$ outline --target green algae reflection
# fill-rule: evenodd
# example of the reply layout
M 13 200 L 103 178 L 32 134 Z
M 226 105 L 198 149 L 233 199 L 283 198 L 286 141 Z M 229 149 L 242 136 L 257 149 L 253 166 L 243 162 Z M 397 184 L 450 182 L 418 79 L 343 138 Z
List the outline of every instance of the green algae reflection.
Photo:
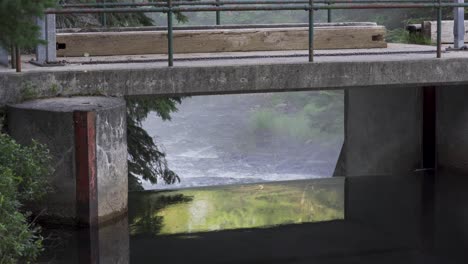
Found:
M 129 198 L 131 231 L 132 235 L 146 234 L 161 235 L 191 233 L 232 229 L 267 227 L 286 224 L 308 223 L 344 219 L 344 178 L 330 178 L 328 179 L 321 179 L 268 183 L 184 189 L 175 191 L 163 191 L 137 192 L 131 193 Z

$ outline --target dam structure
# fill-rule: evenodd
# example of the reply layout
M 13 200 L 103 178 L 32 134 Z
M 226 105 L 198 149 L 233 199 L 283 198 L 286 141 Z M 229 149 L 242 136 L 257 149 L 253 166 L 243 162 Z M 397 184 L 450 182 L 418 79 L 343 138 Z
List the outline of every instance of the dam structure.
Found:
M 69 221 L 73 224 L 94 226 L 127 213 L 126 114 L 124 96 L 148 96 L 161 97 L 327 90 L 345 90 L 345 121 L 344 142 L 335 175 L 357 182 L 362 175 L 379 175 L 383 180 L 387 176 L 440 169 L 467 173 L 468 141 L 464 133 L 468 130 L 468 108 L 464 99 L 468 94 L 468 53 L 462 49 L 445 49 L 438 36 L 436 46 L 384 43 L 384 28 L 372 23 L 352 24 L 314 25 L 313 15 L 315 11 L 335 8 L 407 8 L 406 4 L 325 4 L 300 1 L 275 8 L 287 10 L 305 10 L 311 16 L 308 24 L 294 25 L 245 27 L 231 26 L 174 30 L 171 17 L 174 12 L 205 10 L 216 12 L 237 10 L 229 5 L 202 8 L 175 6 L 170 1 L 157 6 L 138 9 L 108 5 L 103 9 L 87 5 L 47 10 L 45 18 L 39 22 L 43 29 L 42 36 L 50 44 L 37 47 L 37 57 L 23 56 L 15 59 L 16 69 L 0 67 L 0 106 L 7 108 L 7 132 L 20 143 L 27 144 L 33 138 L 50 147 L 56 166 L 53 183 L 60 189 L 46 201 L 51 217 Z M 163 31 L 159 29 L 123 31 L 118 29 L 104 33 L 82 32 L 75 30 L 59 32 L 55 27 L 55 14 L 135 12 L 167 12 L 169 24 Z M 109 39 L 113 41 L 124 39 L 139 42 L 145 54 L 135 53 L 131 45 L 117 42 L 115 50 L 92 48 Z M 423 8 L 464 8 L 465 4 L 436 3 L 411 5 Z M 334 36 L 333 30 L 341 32 L 342 39 L 334 39 L 334 49 L 327 49 L 327 36 Z M 193 49 L 199 51 L 191 52 L 190 42 L 178 46 L 177 39 L 195 38 Z M 342 41 L 360 35 L 362 39 L 344 47 Z M 145 43 L 153 39 L 160 41 L 154 48 Z M 211 45 L 199 45 L 203 39 L 212 40 Z M 242 10 L 253 10 L 252 5 L 245 4 Z M 351 213 L 346 216 L 359 218 L 364 216 Z M 224 35 L 231 40 L 220 43 Z M 464 24 L 455 22 L 454 27 L 460 27 Z M 456 37 L 464 39 L 459 30 Z

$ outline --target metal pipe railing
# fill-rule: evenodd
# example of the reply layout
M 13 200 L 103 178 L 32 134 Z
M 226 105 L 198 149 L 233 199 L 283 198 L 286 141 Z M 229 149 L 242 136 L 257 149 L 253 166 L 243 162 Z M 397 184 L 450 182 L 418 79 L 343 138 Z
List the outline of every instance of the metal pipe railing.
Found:
M 218 0 L 220 1 L 213 0 L 209 1 L 205 0 L 206 1 L 179 1 L 173 2 L 173 6 L 187 5 L 191 6 L 202 5 L 235 5 L 240 4 L 244 5 L 261 4 L 307 4 L 310 2 L 307 0 L 247 0 L 243 1 L 235 0 Z M 64 4 L 60 6 L 63 8 L 73 8 L 96 7 L 120 7 L 124 6 L 129 7 L 161 6 L 167 6 L 167 3 L 163 2 L 129 3 L 116 2 L 114 3 L 88 3 L 68 4 Z M 410 2 L 415 3 L 438 3 L 438 1 L 430 0 L 410 0 L 412 1 L 404 0 L 356 0 L 318 0 L 313 2 L 316 4 L 321 3 L 331 4 L 342 3 L 350 4 L 363 3 L 370 3 L 374 4 L 379 3 L 406 3 Z M 449 0 L 445 0 L 441 3 L 453 3 Z
M 225 11 L 261 11 L 284 10 L 302 10 L 307 11 L 310 9 L 309 5 L 293 4 L 279 5 L 267 4 L 269 5 L 249 6 L 244 6 L 240 5 L 236 6 L 224 6 L 214 7 L 210 6 L 194 7 L 180 7 L 182 6 L 164 7 L 136 8 L 101 8 L 97 9 L 91 8 L 75 8 L 65 9 L 57 8 L 49 9 L 44 12 L 47 14 L 74 14 L 97 13 L 156 13 L 161 12 L 165 13 L 169 11 L 176 12 Z M 329 4 L 314 5 L 313 10 L 329 10 L 340 9 L 344 10 L 357 9 L 398 9 L 439 8 L 468 7 L 468 3 L 459 4 L 455 3 L 417 3 L 413 4 Z
M 173 12 L 216 12 L 216 25 L 221 24 L 220 12 L 225 11 L 262 11 L 285 10 L 299 10 L 308 11 L 309 15 L 308 23 L 309 31 L 309 61 L 313 63 L 314 55 L 314 12 L 318 10 L 327 10 L 328 17 L 327 20 L 331 22 L 331 11 L 339 9 L 344 10 L 367 9 L 417 9 L 422 8 L 435 9 L 437 12 L 437 23 L 438 27 L 437 36 L 437 58 L 441 58 L 441 32 L 442 8 L 468 7 L 468 3 L 455 3 L 445 0 L 382 0 L 378 1 L 374 0 L 270 0 L 260 0 L 256 1 L 248 0 L 241 1 L 237 0 L 191 1 L 177 1 L 167 0 L 167 2 L 141 3 L 101 3 L 65 4 L 60 8 L 46 9 L 45 14 L 73 14 L 96 13 L 104 14 L 109 13 L 167 13 L 168 33 L 168 65 L 173 67 L 173 55 L 174 51 L 173 46 Z

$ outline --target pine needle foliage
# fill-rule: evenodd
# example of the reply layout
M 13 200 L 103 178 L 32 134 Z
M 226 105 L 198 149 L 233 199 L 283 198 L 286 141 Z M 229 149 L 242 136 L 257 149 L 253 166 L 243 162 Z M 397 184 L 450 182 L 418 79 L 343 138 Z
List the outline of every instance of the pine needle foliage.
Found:
M 174 172 L 168 168 L 168 166 L 165 153 L 159 149 L 154 140 L 142 127 L 142 123 L 147 117 L 150 112 L 155 112 L 164 120 L 171 120 L 170 114 L 177 111 L 177 105 L 181 103 L 181 98 L 145 98 L 140 97 L 136 98 L 131 98 L 127 99 L 127 132 L 128 150 L 129 158 L 128 162 L 129 168 L 129 190 L 143 190 L 140 178 L 155 184 L 161 180 L 167 184 L 172 184 L 180 181 L 179 176 Z
M 55 7 L 56 1 L 54 0 L 0 0 L 0 47 L 9 48 L 14 44 L 20 48 L 31 48 L 38 44 L 45 43 L 39 39 L 39 28 L 34 21 L 38 17 L 43 17 L 44 8 Z

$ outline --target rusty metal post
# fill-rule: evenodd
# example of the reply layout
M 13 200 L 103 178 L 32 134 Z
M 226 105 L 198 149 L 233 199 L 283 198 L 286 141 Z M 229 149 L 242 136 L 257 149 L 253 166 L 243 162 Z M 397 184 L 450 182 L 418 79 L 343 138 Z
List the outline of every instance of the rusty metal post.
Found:
M 75 111 L 73 115 L 75 135 L 75 151 L 76 173 L 76 214 L 79 224 L 87 226 L 96 226 L 98 222 L 97 179 L 96 154 L 96 112 L 79 111 Z
M 18 73 L 22 71 L 21 58 L 21 52 L 19 47 L 17 45 L 15 48 L 15 60 L 16 72 L 18 72 Z

